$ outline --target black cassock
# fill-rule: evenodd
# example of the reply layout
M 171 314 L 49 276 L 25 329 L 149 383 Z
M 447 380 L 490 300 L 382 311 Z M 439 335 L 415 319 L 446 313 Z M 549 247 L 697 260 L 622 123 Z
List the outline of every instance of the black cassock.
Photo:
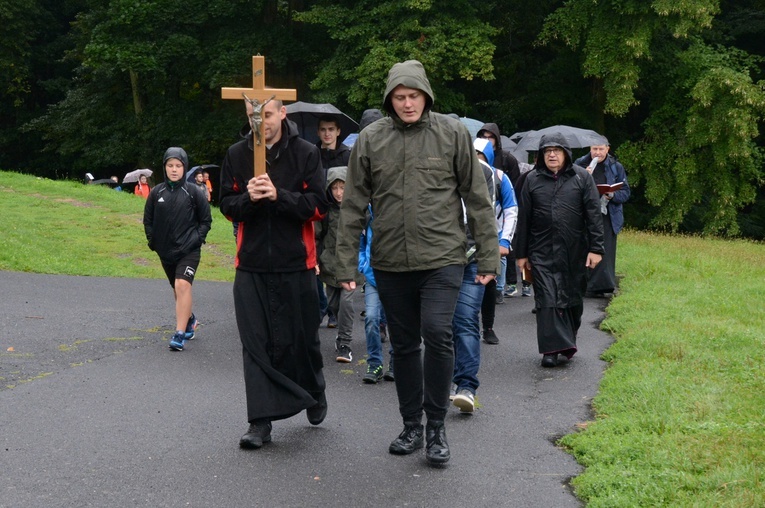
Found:
M 323 364 L 318 333 L 319 323 L 319 307 L 315 272 L 311 270 L 285 273 L 257 273 L 237 270 L 234 285 L 234 298 L 237 324 L 243 348 L 244 375 L 247 398 L 248 421 L 263 418 L 274 420 L 288 418 L 316 404 L 320 395 L 326 389 L 322 370 Z
M 603 230 L 598 191 L 590 174 L 583 168 L 570 164 L 555 175 L 545 167 L 537 167 L 529 173 L 521 191 L 518 222 L 513 245 L 517 258 L 528 258 L 532 266 L 539 352 L 543 354 L 560 353 L 570 358 L 577 351 L 576 335 L 580 325 L 583 308 L 582 297 L 586 287 L 586 261 L 588 252 L 603 253 Z

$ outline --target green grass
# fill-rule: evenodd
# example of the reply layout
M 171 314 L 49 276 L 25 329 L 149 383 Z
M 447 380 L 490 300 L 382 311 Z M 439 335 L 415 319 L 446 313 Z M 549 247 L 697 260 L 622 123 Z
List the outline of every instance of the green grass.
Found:
M 572 481 L 577 495 L 594 507 L 665 506 L 734 507 L 765 506 L 765 259 L 765 246 L 756 243 L 626 232 L 620 235 L 617 268 L 623 276 L 620 295 L 611 302 L 601 328 L 613 334 L 617 340 L 603 355 L 610 363 L 593 404 L 597 420 L 586 425 L 586 430 L 563 437 L 561 441 L 587 470 Z
M 753 243 L 624 232 L 620 235 L 617 268 L 622 277 L 620 294 L 611 302 L 601 327 L 614 335 L 617 342 L 603 354 L 609 365 L 593 404 L 596 420 L 582 425 L 584 430 L 561 438 L 562 443 L 587 469 L 572 481 L 577 495 L 592 507 L 746 507 L 765 506 L 765 245 Z M 101 276 L 165 278 L 156 255 L 147 249 L 141 221 L 144 201 L 136 196 L 72 182 L 58 182 L 0 171 L 0 211 L 6 228 L 0 235 L 0 269 L 44 273 Z M 212 229 L 203 250 L 198 279 L 233 281 L 234 242 L 230 223 L 215 209 Z
M 0 238 L 0 269 L 36 273 L 145 278 L 165 278 L 157 255 L 148 249 L 142 223 L 144 200 L 130 193 L 115 191 L 105 186 L 66 181 L 56 181 L 8 172 L 0 172 L 0 212 L 4 225 Z M 235 245 L 231 223 L 214 207 L 212 228 L 202 249 L 202 256 L 196 279 L 201 280 L 233 281 Z

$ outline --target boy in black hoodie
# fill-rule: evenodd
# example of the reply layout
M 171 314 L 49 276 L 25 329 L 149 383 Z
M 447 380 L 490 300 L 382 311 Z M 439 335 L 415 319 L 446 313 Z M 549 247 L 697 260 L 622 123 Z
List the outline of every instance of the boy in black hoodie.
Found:
M 165 152 L 163 160 L 166 180 L 152 189 L 145 205 L 143 221 L 149 248 L 157 253 L 173 290 L 175 299 L 176 321 L 175 332 L 170 341 L 169 348 L 175 351 L 183 351 L 186 341 L 194 338 L 197 320 L 192 311 L 192 284 L 201 256 L 201 247 L 204 243 L 212 221 L 209 204 L 203 190 L 193 183 L 187 182 L 185 177 L 188 166 L 188 156 L 182 148 L 172 147 Z

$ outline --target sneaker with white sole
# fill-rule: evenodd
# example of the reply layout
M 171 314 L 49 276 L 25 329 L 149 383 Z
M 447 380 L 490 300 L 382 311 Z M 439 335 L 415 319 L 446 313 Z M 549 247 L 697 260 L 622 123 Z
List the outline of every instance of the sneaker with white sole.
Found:
M 522 296 L 525 297 L 531 297 L 532 295 L 532 290 L 530 285 L 528 286 L 524 285 L 522 288 Z
M 507 286 L 504 292 L 504 296 L 507 297 L 513 297 L 518 296 L 519 292 L 516 285 L 512 284 Z
M 470 390 L 462 388 L 458 391 L 453 400 L 453 404 L 460 409 L 460 413 L 473 413 L 475 408 L 474 395 Z
M 340 363 L 350 363 L 352 360 L 352 351 L 350 347 L 346 345 L 341 345 L 337 347 L 337 352 L 336 361 Z
M 192 313 L 189 319 L 185 332 L 185 339 L 190 340 L 194 339 L 195 335 L 195 330 L 199 323 L 194 314 Z
M 455 382 L 451 384 L 449 399 L 452 402 L 457 394 L 458 387 Z
M 186 343 L 185 332 L 180 330 L 177 330 L 172 337 L 169 343 L 169 349 L 176 351 L 183 351 Z

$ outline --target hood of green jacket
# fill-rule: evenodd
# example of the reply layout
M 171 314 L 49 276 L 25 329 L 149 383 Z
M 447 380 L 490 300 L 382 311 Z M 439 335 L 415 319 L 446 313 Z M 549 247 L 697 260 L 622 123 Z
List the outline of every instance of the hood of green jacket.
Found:
M 389 115 L 396 116 L 395 112 L 392 106 L 390 95 L 396 87 L 402 85 L 409 88 L 418 89 L 424 92 L 427 95 L 425 111 L 431 110 L 435 98 L 424 68 L 422 64 L 416 60 L 408 60 L 408 61 L 397 63 L 393 65 L 388 74 L 387 84 L 384 94 L 384 108 Z

